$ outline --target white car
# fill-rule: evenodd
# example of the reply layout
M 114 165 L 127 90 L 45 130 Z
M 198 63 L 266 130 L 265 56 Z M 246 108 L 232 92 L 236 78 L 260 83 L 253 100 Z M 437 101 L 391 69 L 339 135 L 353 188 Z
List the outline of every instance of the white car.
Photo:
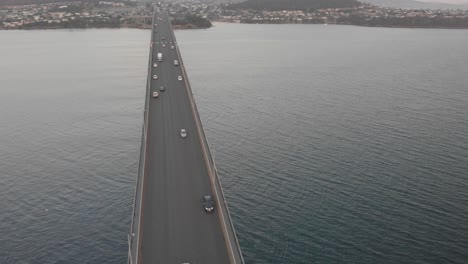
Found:
M 159 93 L 157 92 L 153 92 L 153 98 L 158 98 L 159 97 Z
M 157 75 L 153 75 L 153 79 L 155 80 L 159 78 L 158 77 Z
M 171 49 L 174 50 L 176 48 L 173 46 L 171 46 Z
M 165 47 L 167 46 L 164 44 L 162 44 L 163 49 Z
M 174 65 L 177 66 L 179 65 L 179 62 L 176 60 L 174 60 Z
M 183 80 L 182 76 L 178 76 L 178 80 L 181 81 Z
M 153 66 L 154 67 L 156 68 L 158 66 L 157 63 L 154 63 Z
M 180 133 L 182 138 L 185 138 L 187 135 L 187 133 L 185 129 L 181 129 Z

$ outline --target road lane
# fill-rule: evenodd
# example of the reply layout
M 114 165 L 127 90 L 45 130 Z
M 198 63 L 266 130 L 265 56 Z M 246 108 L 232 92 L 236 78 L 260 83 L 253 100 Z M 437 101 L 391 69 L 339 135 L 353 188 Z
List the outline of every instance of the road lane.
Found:
M 149 128 L 148 141 L 147 172 L 144 183 L 141 223 L 140 263 L 198 263 L 215 264 L 230 263 L 218 213 L 208 214 L 204 212 L 202 204 L 202 195 L 213 193 L 202 151 L 201 143 L 196 131 L 196 126 L 184 81 L 178 81 L 177 77 L 183 74 L 179 66 L 174 66 L 174 60 L 178 59 L 176 50 L 169 49 L 174 41 L 167 17 L 164 13 L 165 24 L 157 19 L 158 33 L 154 33 L 153 60 L 158 63 L 158 67 L 152 70 L 153 74 L 157 74 L 159 78 L 152 81 L 151 89 L 160 93 L 159 98 L 151 98 L 149 108 Z M 179 131 L 184 127 L 187 131 L 187 138 L 181 138 Z M 163 62 L 157 62 L 157 52 L 163 52 Z M 160 85 L 165 85 L 166 91 L 159 92 Z M 168 42 L 163 49 L 161 42 Z

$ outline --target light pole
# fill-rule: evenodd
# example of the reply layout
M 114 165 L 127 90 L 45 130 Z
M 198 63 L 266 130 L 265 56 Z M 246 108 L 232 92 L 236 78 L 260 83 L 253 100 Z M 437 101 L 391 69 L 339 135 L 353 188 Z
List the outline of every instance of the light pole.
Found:
M 213 149 L 212 153 L 213 167 L 213 176 L 216 172 L 215 157 L 215 148 L 213 143 L 212 145 L 212 149 Z
M 132 239 L 135 235 L 135 233 L 130 234 L 126 235 L 128 236 L 128 246 L 129 256 L 129 260 L 130 264 L 133 264 L 133 258 L 131 252 L 131 243 Z

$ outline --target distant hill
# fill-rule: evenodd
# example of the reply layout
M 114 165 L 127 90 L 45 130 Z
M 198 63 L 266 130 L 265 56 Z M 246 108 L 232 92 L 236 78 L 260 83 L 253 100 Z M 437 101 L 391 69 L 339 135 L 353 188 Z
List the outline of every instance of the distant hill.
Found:
M 93 3 L 97 3 L 100 1 L 114 2 L 118 2 L 118 0 L 0 0 L 0 6 L 18 6 L 22 5 L 39 4 L 48 3 L 69 2 L 74 2 Z
M 186 29 L 197 28 L 208 28 L 212 27 L 212 23 L 208 20 L 196 15 L 188 14 L 187 14 L 182 17 L 176 17 L 172 19 L 171 24 L 176 28 L 182 28 Z
M 440 3 L 422 2 L 414 0 L 361 0 L 361 2 L 364 2 L 379 6 L 388 7 L 400 8 L 409 9 L 468 9 L 468 4 L 462 5 L 464 4 L 448 4 Z
M 48 3 L 59 2 L 59 0 L 20 0 L 0 0 L 0 6 L 7 6 L 22 5 L 35 4 Z
M 310 10 L 328 8 L 344 8 L 353 7 L 361 5 L 361 3 L 355 0 L 247 0 L 247 1 L 235 4 L 229 6 L 230 9 L 242 9 L 265 10 Z

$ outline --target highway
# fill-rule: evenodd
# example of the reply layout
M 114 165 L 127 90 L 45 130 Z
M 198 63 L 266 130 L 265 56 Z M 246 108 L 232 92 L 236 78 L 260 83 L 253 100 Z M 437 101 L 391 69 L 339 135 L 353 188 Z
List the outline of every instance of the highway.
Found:
M 141 199 L 141 214 L 137 220 L 139 224 L 137 240 L 137 263 L 185 264 L 206 264 L 241 263 L 238 256 L 233 256 L 233 243 L 230 238 L 223 210 L 218 209 L 221 203 L 217 199 L 213 181 L 209 175 L 206 149 L 201 142 L 205 137 L 199 133 L 201 128 L 196 121 L 194 107 L 191 103 L 191 93 L 182 71 L 182 65 L 174 66 L 174 60 L 181 62 L 167 14 L 155 12 L 155 20 L 157 33 L 153 32 L 152 57 L 158 66 L 152 69 L 150 74 L 159 76 L 157 80 L 151 80 L 149 96 L 146 153 Z M 215 198 L 215 210 L 211 213 L 205 213 L 201 197 L 208 194 Z M 181 138 L 180 129 L 186 129 L 187 137 Z M 163 53 L 163 62 L 158 62 L 157 53 Z M 153 91 L 159 92 L 159 98 L 152 98 Z M 178 76 L 184 76 L 184 80 L 178 80 Z M 160 86 L 164 86 L 165 91 L 160 91 Z

